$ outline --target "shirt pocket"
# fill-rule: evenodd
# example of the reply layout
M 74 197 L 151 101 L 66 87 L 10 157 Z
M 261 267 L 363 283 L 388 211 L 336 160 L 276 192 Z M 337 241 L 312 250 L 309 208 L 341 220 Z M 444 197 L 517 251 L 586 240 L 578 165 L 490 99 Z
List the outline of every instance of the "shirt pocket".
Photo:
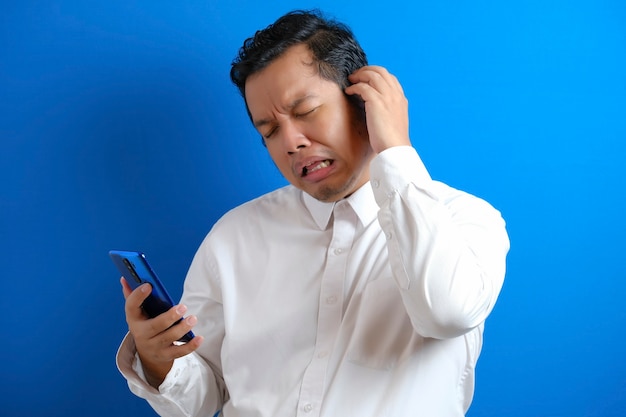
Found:
M 354 329 L 348 345 L 347 358 L 352 363 L 371 368 L 385 370 L 391 369 L 397 364 L 418 351 L 423 344 L 423 338 L 415 332 L 405 308 L 397 285 L 392 277 L 382 277 L 369 282 L 364 289 L 356 315 Z

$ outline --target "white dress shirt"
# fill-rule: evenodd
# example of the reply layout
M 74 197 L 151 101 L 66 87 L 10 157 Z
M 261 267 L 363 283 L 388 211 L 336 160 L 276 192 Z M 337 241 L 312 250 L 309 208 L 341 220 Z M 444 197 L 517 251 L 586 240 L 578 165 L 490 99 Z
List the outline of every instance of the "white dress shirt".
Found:
M 370 181 L 349 197 L 336 203 L 323 203 L 289 185 L 233 209 L 217 222 L 201 245 L 188 271 L 182 301 L 199 320 L 194 332 L 206 338 L 198 351 L 177 360 L 158 391 L 145 383 L 131 336 L 126 337 L 118 354 L 118 365 L 133 392 L 147 400 L 163 416 L 211 416 L 220 408 L 225 417 L 410 417 L 462 417 L 469 407 L 474 391 L 474 370 L 482 345 L 483 324 L 493 307 L 503 282 L 509 242 L 501 214 L 483 200 L 432 180 L 413 147 L 401 147 L 388 149 L 375 157 L 370 168 Z

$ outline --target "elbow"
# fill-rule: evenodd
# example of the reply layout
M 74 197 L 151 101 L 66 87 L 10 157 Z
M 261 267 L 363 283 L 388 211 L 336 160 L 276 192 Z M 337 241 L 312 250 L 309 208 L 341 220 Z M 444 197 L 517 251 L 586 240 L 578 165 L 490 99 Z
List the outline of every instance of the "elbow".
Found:
M 472 330 L 484 322 L 491 311 L 495 302 L 495 298 L 491 292 L 483 290 L 481 294 L 470 297 L 466 293 L 456 297 L 442 297 L 432 298 L 422 304 L 422 308 L 410 314 L 413 325 L 417 333 L 424 337 L 440 339 L 448 339 L 458 337 Z
M 476 318 L 471 318 L 466 315 L 457 313 L 452 311 L 444 312 L 432 312 L 429 317 L 422 317 L 421 320 L 413 320 L 413 325 L 417 333 L 423 337 L 439 339 L 449 339 L 461 336 L 478 326 L 484 321 Z
M 422 286 L 418 291 L 413 293 L 420 301 L 412 305 L 420 307 L 411 314 L 416 331 L 422 336 L 440 339 L 446 339 L 460 336 L 474 329 L 485 321 L 493 309 L 503 284 L 505 267 L 503 261 L 494 263 L 489 269 L 477 267 L 472 268 L 464 267 L 462 271 L 472 271 L 472 273 L 459 274 L 456 270 L 451 275 L 455 278 L 441 286 L 442 281 L 435 281 L 434 285 Z

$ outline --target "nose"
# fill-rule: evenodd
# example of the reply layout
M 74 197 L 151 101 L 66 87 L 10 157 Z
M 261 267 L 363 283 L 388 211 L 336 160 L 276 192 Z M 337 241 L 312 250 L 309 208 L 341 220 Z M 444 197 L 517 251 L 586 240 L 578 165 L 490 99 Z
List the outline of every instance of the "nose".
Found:
M 309 146 L 310 146 L 310 142 L 306 135 L 293 123 L 287 123 L 282 126 L 280 131 L 281 137 L 282 142 L 286 153 L 290 155 L 297 153 L 300 150 Z

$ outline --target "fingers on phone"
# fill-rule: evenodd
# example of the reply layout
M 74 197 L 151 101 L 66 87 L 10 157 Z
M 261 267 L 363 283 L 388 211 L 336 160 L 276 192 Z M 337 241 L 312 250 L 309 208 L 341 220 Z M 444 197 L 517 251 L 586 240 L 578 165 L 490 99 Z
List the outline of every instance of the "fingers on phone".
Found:
M 202 336 L 196 336 L 187 343 L 178 342 L 174 342 L 170 349 L 171 354 L 173 358 L 176 358 L 184 356 L 196 350 L 202 343 L 204 339 Z
M 151 292 L 151 285 L 146 283 L 141 285 L 126 296 L 125 310 L 127 321 L 139 320 L 140 319 L 145 319 L 146 317 L 141 307 L 145 299 L 149 296 Z M 125 294 L 126 295 L 126 290 L 124 290 Z
M 166 312 L 153 319 L 149 319 L 148 322 L 154 335 L 163 334 L 168 339 L 172 338 L 177 339 L 181 337 L 189 331 L 197 322 L 197 317 L 192 315 L 185 318 L 184 315 L 187 311 L 187 306 L 180 304 L 173 307 Z
M 131 293 L 132 293 L 132 289 L 129 285 L 125 278 L 125 277 L 122 276 L 120 279 L 120 283 L 122 287 L 124 297 L 126 300 Z
M 186 343 L 171 347 L 174 349 L 174 355 L 177 357 L 181 357 L 186 355 L 196 350 L 202 343 L 204 339 L 202 336 L 195 336 L 193 339 Z

